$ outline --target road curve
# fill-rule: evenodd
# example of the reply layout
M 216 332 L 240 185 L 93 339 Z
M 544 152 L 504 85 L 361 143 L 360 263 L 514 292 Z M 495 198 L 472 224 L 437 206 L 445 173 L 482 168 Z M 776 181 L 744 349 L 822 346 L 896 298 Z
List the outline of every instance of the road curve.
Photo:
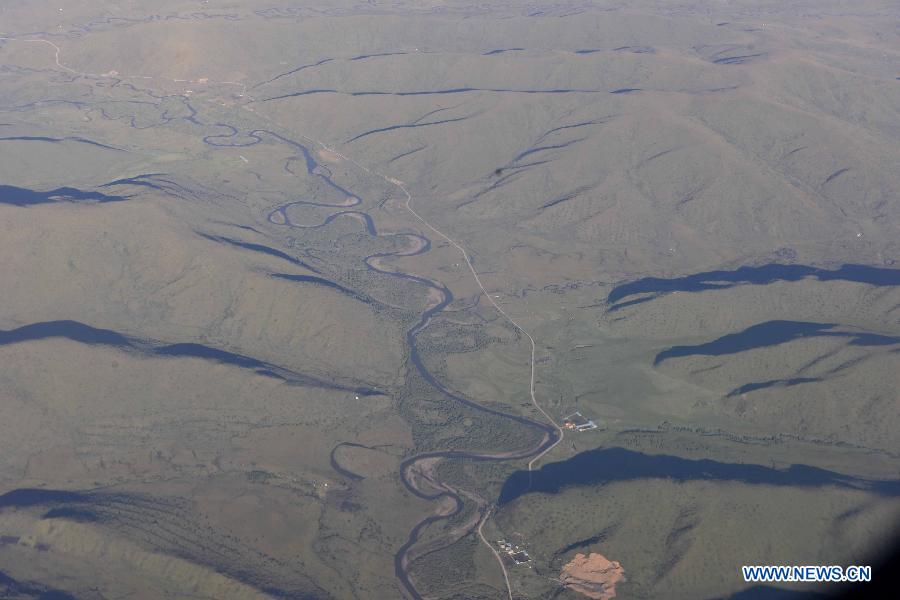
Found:
M 532 470 L 535 463 L 563 439 L 563 430 L 538 402 L 535 393 L 535 364 L 536 344 L 532 335 L 518 324 L 489 294 L 474 267 L 468 254 L 461 245 L 433 226 L 412 208 L 412 196 L 403 182 L 373 171 L 317 140 L 309 139 L 326 150 L 353 164 L 367 173 L 378 177 L 400 189 L 405 197 L 404 208 L 425 227 L 459 251 L 483 295 L 503 317 L 528 339 L 531 347 L 529 392 L 532 405 L 545 417 L 549 424 L 540 423 L 527 418 L 481 405 L 450 391 L 429 372 L 420 357 L 416 337 L 429 323 L 432 317 L 444 310 L 454 300 L 451 291 L 442 283 L 400 271 L 385 269 L 380 266 L 378 259 L 394 256 L 412 256 L 428 252 L 431 248 L 431 240 L 415 234 L 400 234 L 419 242 L 410 249 L 375 254 L 365 257 L 366 268 L 386 275 L 413 281 L 437 293 L 440 300 L 423 312 L 418 322 L 407 331 L 406 338 L 411 361 L 423 378 L 433 387 L 449 398 L 477 410 L 512 420 L 527 426 L 542 430 L 544 435 L 538 445 L 533 448 L 518 452 L 491 454 L 456 451 L 437 451 L 417 454 L 401 462 L 400 473 L 402 483 L 414 496 L 431 501 L 447 498 L 453 501 L 454 509 L 430 515 L 415 525 L 406 542 L 395 555 L 395 574 L 409 597 L 418 600 L 422 598 L 409 576 L 410 553 L 425 528 L 432 523 L 450 518 L 462 511 L 463 499 L 449 487 L 438 484 L 440 491 L 431 493 L 420 490 L 411 474 L 420 461 L 437 458 L 489 461 L 528 460 L 528 471 Z M 371 216 L 362 211 L 345 209 L 361 204 L 359 198 L 336 185 L 331 179 L 329 171 L 320 168 L 308 148 L 271 131 L 255 130 L 246 134 L 256 144 L 260 133 L 265 133 L 300 150 L 305 158 L 308 174 L 319 177 L 332 188 L 343 192 L 350 201 L 332 204 L 303 200 L 294 201 L 277 207 L 268 214 L 268 221 L 273 224 L 297 228 L 316 228 L 325 226 L 340 216 L 352 216 L 363 220 L 368 235 L 379 236 Z M 328 216 L 319 225 L 303 226 L 293 224 L 287 212 L 288 208 L 303 205 L 340 209 Z M 497 559 L 503 574 L 510 600 L 512 595 L 508 574 L 500 556 L 484 536 L 483 527 L 491 512 L 490 508 L 482 507 L 485 513 L 478 523 L 477 530 L 479 538 Z
M 453 299 L 452 292 L 442 283 L 414 275 L 380 268 L 378 259 L 390 256 L 411 256 L 429 251 L 432 243 L 427 238 L 413 234 L 403 234 L 417 241 L 418 245 L 409 250 L 371 255 L 364 260 L 367 268 L 383 274 L 416 282 L 436 292 L 441 301 L 424 311 L 419 321 L 406 332 L 411 361 L 426 381 L 447 397 L 477 410 L 512 420 L 544 432 L 542 440 L 533 449 L 491 455 L 458 451 L 428 452 L 408 458 L 401 465 L 401 480 L 409 491 L 420 498 L 435 500 L 446 497 L 455 501 L 452 511 L 431 515 L 418 523 L 412 530 L 407 541 L 395 555 L 396 574 L 408 596 L 416 600 L 422 598 L 411 581 L 408 573 L 409 551 L 417 541 L 422 530 L 431 523 L 452 517 L 462 510 L 463 500 L 453 489 L 434 481 L 443 491 L 430 494 L 419 489 L 408 474 L 418 461 L 437 458 L 501 461 L 529 459 L 528 470 L 532 470 L 534 464 L 562 440 L 564 431 L 537 401 L 534 388 L 536 344 L 532 336 L 495 302 L 485 288 L 465 249 L 457 242 L 431 224 L 412 208 L 412 195 L 402 181 L 374 171 L 314 138 L 300 134 L 302 138 L 336 155 L 364 171 L 397 187 L 405 196 L 405 209 L 426 228 L 448 243 L 461 253 L 477 285 L 490 304 L 516 329 L 528 338 L 531 348 L 529 392 L 532 404 L 546 419 L 550 425 L 484 406 L 455 394 L 442 385 L 426 368 L 418 353 L 416 337 L 428 324 L 433 316 L 446 308 Z M 344 195 L 345 202 L 333 204 L 299 201 L 284 205 L 269 214 L 270 223 L 292 227 L 301 227 L 290 222 L 286 209 L 291 205 L 308 205 L 347 209 L 360 204 L 361 200 L 332 181 L 330 170 L 317 163 L 307 147 L 274 131 L 258 129 L 241 134 L 237 127 L 225 123 L 202 124 L 192 115 L 189 120 L 196 124 L 227 129 L 228 133 L 212 134 L 203 138 L 204 143 L 216 147 L 244 147 L 260 143 L 264 134 L 301 152 L 309 174 L 319 177 L 328 187 Z M 54 49 L 54 62 L 56 67 L 72 75 L 92 79 L 115 79 L 170 80 L 163 77 L 121 74 L 111 71 L 104 73 L 88 73 L 76 70 L 61 62 L 59 46 L 46 39 L 0 37 L 0 41 L 47 44 Z M 321 227 L 344 215 L 361 220 L 368 235 L 379 235 L 372 219 L 366 212 L 354 210 L 339 210 L 314 227 Z M 507 573 L 498 554 L 483 535 L 482 528 L 491 514 L 488 508 L 478 523 L 477 530 L 480 538 L 498 560 L 506 582 L 508 597 L 513 599 Z M 241 108 L 283 130 L 282 126 L 259 114 L 245 104 Z M 244 83 L 229 81 L 207 82 L 238 86 L 244 94 L 248 88 Z M 201 84 L 200 80 L 171 80 L 177 82 Z

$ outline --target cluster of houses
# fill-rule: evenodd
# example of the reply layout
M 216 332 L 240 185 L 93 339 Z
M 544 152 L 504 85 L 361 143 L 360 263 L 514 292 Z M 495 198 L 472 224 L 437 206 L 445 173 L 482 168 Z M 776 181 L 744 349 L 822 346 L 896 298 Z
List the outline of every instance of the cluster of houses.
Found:
M 498 540 L 497 543 L 502 553 L 505 553 L 512 562 L 517 565 L 530 563 L 531 559 L 524 547 L 519 546 L 505 540 Z
M 594 429 L 598 427 L 594 421 L 586 418 L 579 412 L 574 412 L 564 418 L 564 427 L 569 430 L 580 431 L 578 432 Z

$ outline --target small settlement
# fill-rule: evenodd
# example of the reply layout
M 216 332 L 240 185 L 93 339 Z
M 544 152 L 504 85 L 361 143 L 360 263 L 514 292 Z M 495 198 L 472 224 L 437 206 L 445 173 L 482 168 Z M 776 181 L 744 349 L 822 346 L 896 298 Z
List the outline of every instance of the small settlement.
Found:
M 576 411 L 564 418 L 564 428 L 581 432 L 598 428 L 597 424 L 592 420 L 586 418 L 581 413 Z
M 504 562 L 512 563 L 516 565 L 527 564 L 531 569 L 531 559 L 524 547 L 512 543 L 505 540 L 497 540 L 497 544 L 502 554 L 506 560 Z

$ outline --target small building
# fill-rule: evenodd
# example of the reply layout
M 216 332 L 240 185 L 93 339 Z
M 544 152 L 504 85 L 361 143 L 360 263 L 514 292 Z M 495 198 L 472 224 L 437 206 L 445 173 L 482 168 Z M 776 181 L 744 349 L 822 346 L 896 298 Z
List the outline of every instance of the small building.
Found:
M 529 563 L 531 559 L 526 550 L 519 546 L 505 540 L 497 540 L 497 544 L 501 550 L 503 559 L 506 564 L 513 564 L 517 565 Z
M 581 413 L 576 411 L 564 418 L 564 426 L 566 429 L 578 431 L 584 431 L 597 428 L 596 423 L 592 420 L 586 418 Z

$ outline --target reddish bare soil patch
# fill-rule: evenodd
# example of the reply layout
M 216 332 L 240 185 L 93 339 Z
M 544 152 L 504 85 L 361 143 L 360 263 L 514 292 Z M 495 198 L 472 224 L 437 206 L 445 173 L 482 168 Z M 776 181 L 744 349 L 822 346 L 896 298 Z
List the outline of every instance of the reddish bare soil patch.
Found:
M 618 562 L 609 560 L 599 553 L 592 553 L 588 556 L 578 553 L 573 560 L 564 566 L 560 578 L 564 586 L 595 600 L 609 600 L 616 596 L 615 584 L 625 581 L 624 570 Z

